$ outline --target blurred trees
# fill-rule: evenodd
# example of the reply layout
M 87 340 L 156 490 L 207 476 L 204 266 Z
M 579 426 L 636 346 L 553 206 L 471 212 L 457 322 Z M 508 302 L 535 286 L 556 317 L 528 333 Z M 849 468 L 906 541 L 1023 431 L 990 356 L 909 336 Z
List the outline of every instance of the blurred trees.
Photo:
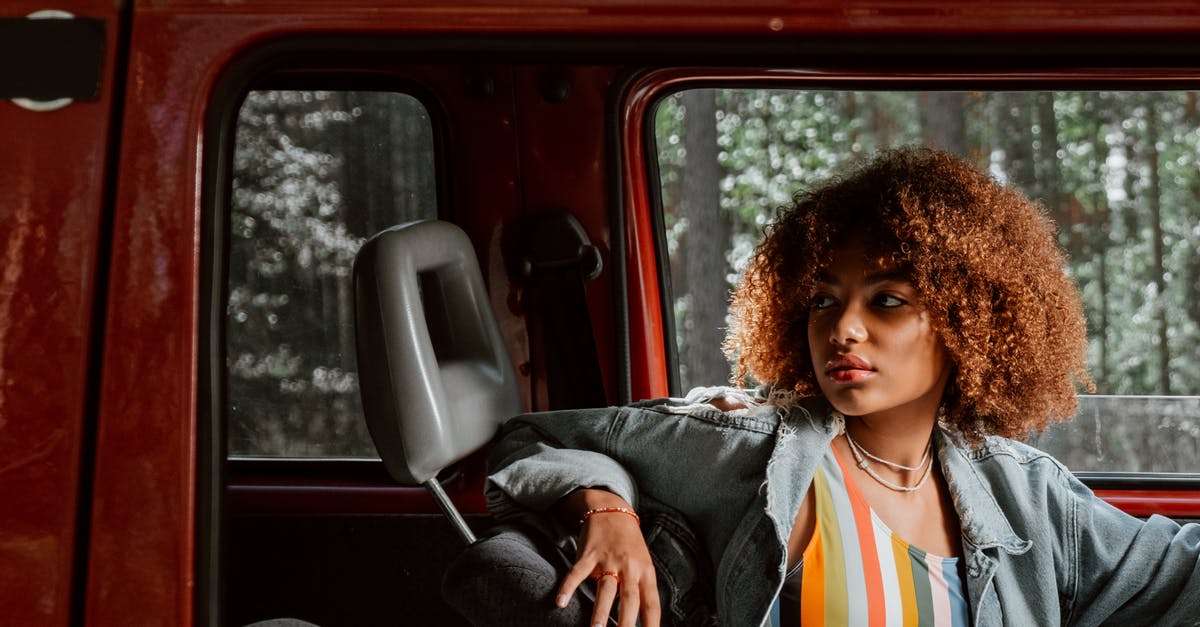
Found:
M 696 324 L 725 316 L 728 295 L 771 214 L 798 190 L 825 180 L 847 164 L 890 146 L 930 144 L 964 156 L 1041 202 L 1059 226 L 1059 239 L 1070 258 L 1069 273 L 1080 283 L 1089 321 L 1090 365 L 1101 395 L 1083 399 L 1078 422 L 1041 435 L 1040 443 L 1077 468 L 1193 471 L 1200 454 L 1200 403 L 1195 399 L 1134 398 L 1159 395 L 1196 395 L 1200 390 L 1200 119 L 1196 92 L 866 92 L 731 89 L 684 92 L 664 100 L 657 111 L 656 130 L 674 288 L 683 387 L 722 382 L 695 374 L 714 372 L 713 362 L 723 361 L 718 344 L 694 342 Z M 686 177 L 716 159 L 721 215 L 701 220 Z M 676 266 L 696 264 L 696 249 L 687 243 L 702 230 L 707 250 L 721 251 L 724 277 L 705 269 L 706 281 L 698 282 L 691 271 Z M 693 126 L 707 126 L 712 115 L 698 100 L 715 102 L 716 143 L 692 144 Z M 711 239 L 725 231 L 730 234 L 722 247 Z
M 964 156 L 1045 204 L 1071 260 L 1068 271 L 1080 284 L 1089 320 L 1090 365 L 1101 395 L 1083 399 L 1078 421 L 1040 436 L 1039 443 L 1078 469 L 1193 470 L 1200 449 L 1200 215 L 1200 115 L 1195 92 L 880 92 L 711 89 L 683 92 L 663 100 L 656 113 L 657 143 L 683 385 L 723 383 L 730 369 L 720 351 L 729 292 L 776 208 L 787 203 L 793 194 L 886 147 L 932 144 Z M 431 124 L 424 108 L 408 95 L 380 92 L 257 91 L 248 95 L 238 118 L 230 223 L 226 346 L 230 451 L 234 455 L 313 456 L 374 456 L 358 403 L 350 264 L 364 238 L 395 223 L 436 216 Z
M 229 269 L 226 336 L 230 454 L 239 455 L 302 456 L 375 456 L 361 413 L 355 362 L 351 269 L 355 253 L 368 236 L 397 223 L 435 216 L 432 132 L 427 113 L 417 100 L 402 94 L 379 92 L 251 91 L 239 112 L 233 168 L 233 195 L 229 229 Z

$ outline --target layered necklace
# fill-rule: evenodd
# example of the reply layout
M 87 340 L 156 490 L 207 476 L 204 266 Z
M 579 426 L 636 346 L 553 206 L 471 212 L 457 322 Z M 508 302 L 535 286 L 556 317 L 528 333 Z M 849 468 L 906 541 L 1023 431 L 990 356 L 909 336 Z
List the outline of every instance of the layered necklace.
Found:
M 912 492 L 921 488 L 929 478 L 933 464 L 930 455 L 932 443 L 932 438 L 928 441 L 922 460 L 915 466 L 908 466 L 889 461 L 876 456 L 866 450 L 853 439 L 848 429 L 844 429 L 847 441 L 858 465 L 870 476 L 879 483 L 890 489 L 900 492 Z M 924 467 L 924 471 L 916 484 L 909 486 L 902 485 L 881 477 L 872 467 L 868 459 L 885 465 L 898 471 L 919 471 Z

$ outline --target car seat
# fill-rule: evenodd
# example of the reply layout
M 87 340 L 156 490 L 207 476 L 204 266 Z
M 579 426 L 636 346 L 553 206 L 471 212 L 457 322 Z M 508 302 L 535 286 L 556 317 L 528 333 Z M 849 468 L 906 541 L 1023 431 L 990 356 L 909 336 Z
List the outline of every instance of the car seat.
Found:
M 494 319 L 471 241 L 459 227 L 444 221 L 422 221 L 395 226 L 374 236 L 361 247 L 354 264 L 356 336 L 361 394 L 369 432 L 390 475 L 401 484 L 423 484 L 468 546 L 447 569 L 443 582 L 443 598 L 475 625 L 503 626 L 532 625 L 587 626 L 590 613 L 576 597 L 567 608 L 556 608 L 553 599 L 570 562 L 560 559 L 554 545 L 535 530 L 517 525 L 494 528 L 480 541 L 443 490 L 437 474 L 489 443 L 505 420 L 520 411 L 516 376 Z

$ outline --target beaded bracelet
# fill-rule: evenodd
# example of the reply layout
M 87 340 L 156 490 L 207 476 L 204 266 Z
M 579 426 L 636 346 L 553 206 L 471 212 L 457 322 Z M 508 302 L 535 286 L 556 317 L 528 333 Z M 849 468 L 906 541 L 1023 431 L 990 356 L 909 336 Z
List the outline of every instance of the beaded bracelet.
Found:
M 640 526 L 640 518 L 636 512 L 630 508 L 620 507 L 600 507 L 587 510 L 578 523 L 581 527 L 590 517 L 596 514 L 607 513 L 621 513 L 632 517 Z

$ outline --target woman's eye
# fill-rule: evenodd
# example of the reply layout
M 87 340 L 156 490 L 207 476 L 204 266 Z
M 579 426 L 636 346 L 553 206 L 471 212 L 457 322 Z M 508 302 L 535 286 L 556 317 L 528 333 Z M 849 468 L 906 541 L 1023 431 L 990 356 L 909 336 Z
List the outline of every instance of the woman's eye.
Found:
M 818 295 L 813 296 L 810 302 L 810 308 L 816 310 L 826 309 L 833 306 L 835 304 L 835 300 L 831 296 L 818 294 Z
M 886 294 L 880 294 L 875 297 L 875 303 L 879 306 L 887 308 L 892 308 L 901 306 L 907 303 L 906 301 L 893 295 L 884 293 Z

